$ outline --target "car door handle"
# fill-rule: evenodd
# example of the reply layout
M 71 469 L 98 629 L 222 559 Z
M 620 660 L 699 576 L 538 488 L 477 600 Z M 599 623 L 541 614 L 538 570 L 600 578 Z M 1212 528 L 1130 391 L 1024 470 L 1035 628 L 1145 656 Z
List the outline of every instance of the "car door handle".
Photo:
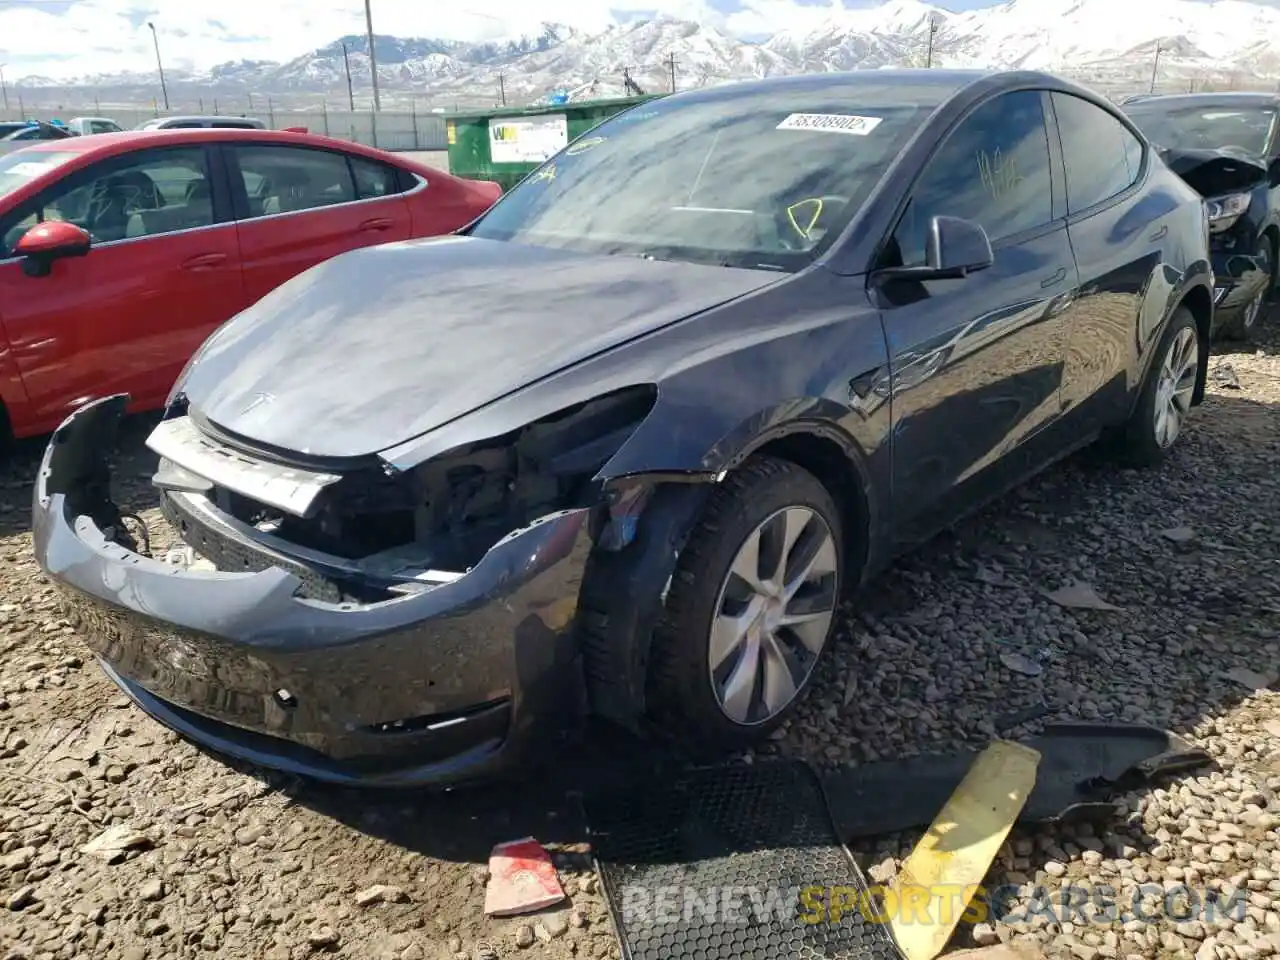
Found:
M 182 268 L 188 270 L 202 270 L 224 265 L 229 257 L 224 253 L 208 253 L 192 257 L 183 262 Z
M 1168 232 L 1168 226 L 1164 224 L 1158 231 L 1148 237 L 1149 242 L 1156 242 L 1164 238 Z
M 1067 275 L 1067 269 L 1061 266 L 1055 274 L 1041 282 L 1041 288 L 1049 288 L 1061 282 Z
M 369 232 L 381 232 L 389 229 L 394 225 L 394 221 L 389 218 L 375 218 L 366 221 L 361 224 L 359 230 Z

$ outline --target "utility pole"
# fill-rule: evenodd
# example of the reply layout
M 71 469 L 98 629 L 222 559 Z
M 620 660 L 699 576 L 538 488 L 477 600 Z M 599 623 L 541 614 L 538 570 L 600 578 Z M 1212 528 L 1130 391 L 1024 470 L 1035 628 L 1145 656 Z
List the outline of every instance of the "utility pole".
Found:
M 505 75 L 500 72 L 497 77 L 499 85 L 501 106 L 506 106 L 505 89 Z
M 677 59 L 673 51 L 668 57 L 668 63 L 670 79 L 670 85 L 672 94 L 676 92 L 676 75 Z
M 1149 92 L 1154 94 L 1156 85 L 1158 68 L 1161 51 L 1161 42 L 1157 39 L 1155 50 Z
M 929 29 L 926 68 L 932 68 L 932 61 L 935 37 L 940 25 L 939 21 L 936 17 L 931 15 L 929 19 Z
M 0 92 L 3 96 L 3 106 L 5 111 L 7 112 L 9 108 L 9 104 L 7 88 L 4 77 L 3 70 L 7 64 L 0 64 Z
M 160 51 L 158 44 L 158 37 L 156 29 L 152 21 L 148 21 L 147 24 L 153 35 L 153 41 L 156 57 L 159 76 L 164 102 L 166 113 L 170 108 Z
M 349 107 L 351 113 L 355 113 L 353 88 L 347 43 L 343 41 L 342 45 L 347 87 L 348 91 Z
M 378 82 L 377 66 L 371 10 L 371 0 L 365 0 L 365 8 L 369 59 L 372 81 L 374 108 L 375 112 L 380 111 L 380 100 Z

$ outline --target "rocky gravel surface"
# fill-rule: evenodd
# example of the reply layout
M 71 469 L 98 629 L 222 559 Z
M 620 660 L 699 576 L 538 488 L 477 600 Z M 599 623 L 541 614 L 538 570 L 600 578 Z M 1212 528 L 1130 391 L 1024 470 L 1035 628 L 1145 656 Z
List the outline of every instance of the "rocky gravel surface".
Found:
M 1119 799 L 1110 823 L 1014 832 L 988 879 L 1011 887 L 1006 916 L 963 930 L 958 939 L 982 944 L 1004 939 L 1037 941 L 1051 957 L 1242 960 L 1280 955 L 1280 693 L 1266 688 L 1280 670 L 1280 341 L 1278 337 L 1248 351 L 1215 355 L 1210 395 L 1169 463 L 1155 472 L 1119 471 L 1082 455 L 1050 472 L 899 564 L 848 615 L 847 628 L 800 715 L 756 755 L 785 754 L 829 764 L 977 746 L 996 735 L 1021 737 L 1052 718 L 1150 722 L 1176 731 L 1214 756 L 1216 766 Z M 613 934 L 573 809 L 553 788 L 442 798 L 329 790 L 218 761 L 170 734 L 128 704 L 87 656 L 30 556 L 29 500 L 39 443 L 20 446 L 0 468 L 0 960 L 203 957 L 284 960 L 326 955 L 359 958 L 617 957 Z M 571 900 L 564 908 L 529 918 L 486 921 L 482 909 L 489 846 L 528 834 L 552 848 Z M 117 471 L 123 499 L 157 525 L 146 482 L 151 470 L 142 422 L 127 425 Z M 896 835 L 855 851 L 874 878 L 891 878 L 917 837 Z M 1066 887 L 1107 890 L 1118 907 L 1090 906 L 1076 916 L 1044 909 Z

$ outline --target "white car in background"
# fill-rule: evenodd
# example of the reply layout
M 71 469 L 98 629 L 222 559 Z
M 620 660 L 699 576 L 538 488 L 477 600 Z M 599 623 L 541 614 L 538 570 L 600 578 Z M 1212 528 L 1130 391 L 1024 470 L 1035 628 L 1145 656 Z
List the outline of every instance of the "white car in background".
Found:
M 108 133 L 123 132 L 124 128 L 117 122 L 109 118 L 95 117 L 76 117 L 65 123 L 65 127 L 73 133 L 79 135 L 90 135 Z
M 173 116 L 151 119 L 140 124 L 134 129 L 139 130 L 187 129 L 210 128 L 252 129 L 267 129 L 266 123 L 256 118 L 225 116 Z

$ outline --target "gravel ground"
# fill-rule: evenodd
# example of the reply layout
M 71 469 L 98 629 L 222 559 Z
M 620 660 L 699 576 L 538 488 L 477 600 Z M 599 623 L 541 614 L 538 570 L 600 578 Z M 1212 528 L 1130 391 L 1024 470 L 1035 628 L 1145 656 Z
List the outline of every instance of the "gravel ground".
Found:
M 1155 473 L 1119 472 L 1083 456 L 1057 468 L 896 566 L 860 604 L 801 715 L 761 751 L 835 762 L 944 750 L 1034 731 L 1001 719 L 1039 705 L 1047 717 L 1151 722 L 1177 731 L 1213 754 L 1219 767 L 1143 795 L 1126 795 L 1108 825 L 1014 833 L 988 881 L 1021 885 L 1022 920 L 966 930 L 961 940 L 1035 939 L 1054 957 L 1251 959 L 1280 953 L 1280 693 L 1252 688 L 1242 669 L 1273 676 L 1280 667 L 1280 335 L 1254 352 L 1216 355 L 1210 397 L 1168 465 Z M 105 679 L 56 611 L 52 590 L 30 557 L 29 488 L 41 444 L 23 446 L 0 467 L 0 897 L 0 958 L 298 958 L 319 954 L 366 958 L 606 957 L 618 955 L 602 899 L 583 855 L 581 826 L 551 790 L 429 800 L 328 790 L 221 763 L 179 740 L 131 707 Z M 1148 924 L 1124 917 L 1063 924 L 1035 910 L 1039 897 L 1066 884 L 1111 884 L 1123 905 L 1140 883 L 1240 892 L 1239 915 Z M 572 908 L 527 919 L 488 921 L 482 916 L 485 859 L 492 842 L 534 834 L 554 849 Z M 118 469 L 124 501 L 150 508 L 144 421 L 127 425 Z M 855 851 L 875 878 L 888 879 L 916 838 L 901 835 Z M 1073 582 L 1088 584 L 1116 610 L 1063 607 L 1045 595 Z M 124 851 L 113 856 L 82 849 L 109 828 Z M 1008 669 L 1013 653 L 1041 664 L 1035 678 Z

